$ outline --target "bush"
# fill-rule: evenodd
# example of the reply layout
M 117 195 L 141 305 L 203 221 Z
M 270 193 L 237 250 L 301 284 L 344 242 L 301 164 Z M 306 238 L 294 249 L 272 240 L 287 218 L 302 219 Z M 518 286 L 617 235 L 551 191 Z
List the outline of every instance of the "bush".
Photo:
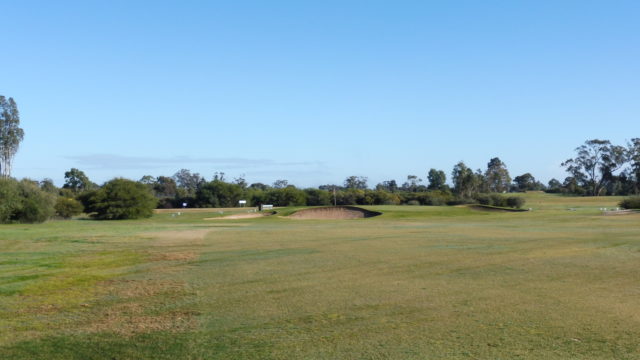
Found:
M 508 207 L 510 207 L 518 209 L 522 207 L 525 203 L 525 199 L 521 197 L 509 197 L 506 199 L 506 203 Z
M 82 203 L 75 199 L 67 197 L 59 197 L 57 200 L 54 208 L 57 215 L 63 218 L 68 219 L 73 216 L 81 214 L 84 210 Z
M 407 205 L 415 206 L 420 205 L 420 202 L 417 200 L 410 200 L 406 202 L 406 206 Z
M 40 189 L 37 183 L 26 179 L 19 182 L 13 179 L 0 179 L 0 223 L 10 223 L 14 222 L 25 223 L 36 223 L 43 222 L 50 218 L 54 213 L 54 206 L 55 196 Z
M 625 209 L 640 209 L 640 196 L 633 196 L 624 199 L 619 203 L 620 207 L 624 208 Z
M 106 183 L 103 187 L 89 195 L 86 200 L 87 204 L 86 209 L 94 218 L 103 220 L 132 219 L 150 217 L 156 205 L 157 201 L 149 189 L 143 184 L 129 180 L 120 178 L 116 178 Z

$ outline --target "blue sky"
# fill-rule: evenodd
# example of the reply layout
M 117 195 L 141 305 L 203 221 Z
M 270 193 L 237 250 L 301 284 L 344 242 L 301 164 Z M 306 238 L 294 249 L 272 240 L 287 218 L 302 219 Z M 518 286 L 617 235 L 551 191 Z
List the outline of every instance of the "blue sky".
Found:
M 24 1 L 3 2 L 0 20 L 3 25 L 3 54 L 0 58 L 0 94 L 16 99 L 26 135 L 14 163 L 14 177 L 51 178 L 61 186 L 65 170 L 77 166 L 98 184 L 118 175 L 138 180 L 143 175 L 171 175 L 183 167 L 209 178 L 219 170 L 231 178 L 245 174 L 248 182 L 285 180 L 303 187 L 342 182 L 349 175 L 368 176 L 370 185 L 392 178 L 402 182 L 409 173 L 425 178 L 429 168 L 443 169 L 449 175 L 454 164 L 462 159 L 469 167 L 484 169 L 490 158 L 500 156 L 514 177 L 528 171 L 541 180 L 566 177 L 559 164 L 573 155 L 573 149 L 589 138 L 604 138 L 620 144 L 640 135 L 640 28 L 639 1 L 231 1 Z

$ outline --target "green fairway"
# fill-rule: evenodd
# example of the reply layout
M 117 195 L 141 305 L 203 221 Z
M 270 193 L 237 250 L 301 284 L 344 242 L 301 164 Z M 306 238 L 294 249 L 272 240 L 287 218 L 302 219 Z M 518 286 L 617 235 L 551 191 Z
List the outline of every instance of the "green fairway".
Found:
M 246 219 L 203 220 L 233 213 L 246 213 L 246 209 L 187 211 L 176 217 L 175 211 L 163 211 L 146 220 L 126 221 L 69 220 L 35 225 L 0 225 L 0 359 L 640 359 L 640 214 L 603 216 L 600 207 L 615 208 L 620 197 L 566 197 L 532 192 L 526 195 L 528 212 L 496 212 L 475 210 L 467 207 L 373 206 L 365 208 L 384 213 L 380 217 L 352 220 L 296 220 L 278 216 Z M 291 209 L 279 209 L 279 214 L 292 213 Z

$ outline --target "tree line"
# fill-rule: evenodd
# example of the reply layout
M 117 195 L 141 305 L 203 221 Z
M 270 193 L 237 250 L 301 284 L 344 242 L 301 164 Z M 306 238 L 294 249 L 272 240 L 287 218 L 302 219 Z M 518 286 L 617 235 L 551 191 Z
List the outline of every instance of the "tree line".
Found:
M 222 172 L 215 173 L 210 180 L 183 168 L 171 176 L 143 176 L 140 180 L 114 179 L 100 186 L 90 180 L 83 171 L 73 168 L 65 173 L 65 184 L 58 189 L 49 178 L 39 182 L 27 179 L 19 181 L 10 177 L 13 159 L 24 136 L 16 103 L 13 99 L 0 96 L 0 222 L 38 222 L 55 215 L 66 218 L 85 212 L 99 219 L 117 219 L 150 216 L 154 207 L 167 208 L 196 207 L 235 207 L 240 200 L 246 200 L 248 207 L 266 203 L 278 206 L 364 205 L 451 205 L 473 203 L 497 206 L 522 207 L 522 198 L 505 196 L 500 194 L 535 190 L 584 196 L 618 195 L 637 195 L 640 191 L 640 138 L 634 138 L 624 145 L 616 145 L 607 140 L 593 139 L 576 148 L 576 155 L 561 164 L 569 174 L 562 182 L 554 178 L 544 185 L 529 172 L 511 178 L 506 164 L 497 157 L 490 159 L 485 169 L 472 170 L 462 160 L 453 166 L 449 184 L 445 171 L 431 168 L 426 174 L 426 182 L 417 175 L 409 175 L 401 185 L 393 178 L 370 187 L 366 176 L 349 176 L 340 184 L 328 184 L 313 188 L 299 188 L 282 178 L 271 184 L 257 183 L 248 184 L 243 176 L 228 180 Z M 638 202 L 634 197 L 622 206 L 635 206 Z

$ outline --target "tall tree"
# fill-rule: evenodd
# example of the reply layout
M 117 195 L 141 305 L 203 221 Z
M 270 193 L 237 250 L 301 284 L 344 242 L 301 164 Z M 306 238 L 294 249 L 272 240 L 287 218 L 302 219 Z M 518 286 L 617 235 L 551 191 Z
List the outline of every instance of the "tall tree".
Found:
M 454 186 L 454 190 L 455 194 L 462 198 L 470 198 L 479 191 L 482 185 L 482 174 L 476 174 L 461 161 L 454 166 L 452 173 L 452 179 Z
M 428 174 L 427 178 L 429 182 L 428 189 L 433 190 L 440 190 L 444 188 L 445 187 L 446 177 L 444 171 L 431 168 L 428 173 Z
M 421 187 L 420 183 L 422 182 L 422 179 L 418 178 L 418 176 L 414 175 L 409 175 L 407 176 L 407 180 L 401 187 L 403 191 L 416 192 L 418 192 L 420 187 Z
M 277 179 L 272 185 L 273 188 L 278 189 L 286 188 L 288 185 L 288 181 L 284 179 Z
M 201 177 L 199 173 L 192 173 L 187 169 L 181 169 L 172 176 L 179 188 L 186 190 L 188 194 L 192 196 L 195 195 L 197 189 L 206 181 Z
M 84 172 L 76 168 L 72 168 L 64 174 L 65 182 L 63 188 L 72 190 L 75 194 L 86 190 L 90 190 L 96 187 L 89 179 Z
M 386 181 L 383 181 L 383 182 L 376 185 L 376 190 L 383 190 L 389 192 L 395 192 L 398 190 L 398 186 L 396 181 L 394 180 L 390 180 Z
M 513 180 L 515 184 L 518 191 L 522 191 L 537 190 L 539 184 L 531 173 L 525 173 L 525 174 L 517 176 Z
M 367 189 L 367 181 L 368 181 L 367 177 L 359 176 L 350 176 L 344 180 L 344 187 L 348 189 Z
M 589 190 L 589 194 L 593 196 L 599 196 L 613 177 L 615 171 L 619 170 L 623 166 L 627 159 L 628 155 L 628 151 L 625 147 L 613 145 L 607 140 L 592 139 L 594 140 L 588 140 L 582 145 L 575 149 L 577 156 L 567 160 L 561 164 L 571 174 L 575 180 Z
M 24 139 L 24 131 L 19 127 L 20 121 L 19 112 L 16 103 L 13 98 L 6 99 L 4 96 L 0 96 L 0 177 L 6 178 L 10 177 L 13 159 L 18 150 L 20 142 Z
M 488 191 L 493 192 L 497 192 L 501 193 L 509 190 L 511 179 L 507 170 L 506 165 L 497 157 L 490 159 L 486 169 L 485 176 L 487 183 Z
M 628 159 L 630 163 L 630 168 L 628 172 L 631 176 L 634 186 L 633 192 L 637 194 L 640 190 L 640 138 L 635 138 L 631 140 L 628 146 Z

